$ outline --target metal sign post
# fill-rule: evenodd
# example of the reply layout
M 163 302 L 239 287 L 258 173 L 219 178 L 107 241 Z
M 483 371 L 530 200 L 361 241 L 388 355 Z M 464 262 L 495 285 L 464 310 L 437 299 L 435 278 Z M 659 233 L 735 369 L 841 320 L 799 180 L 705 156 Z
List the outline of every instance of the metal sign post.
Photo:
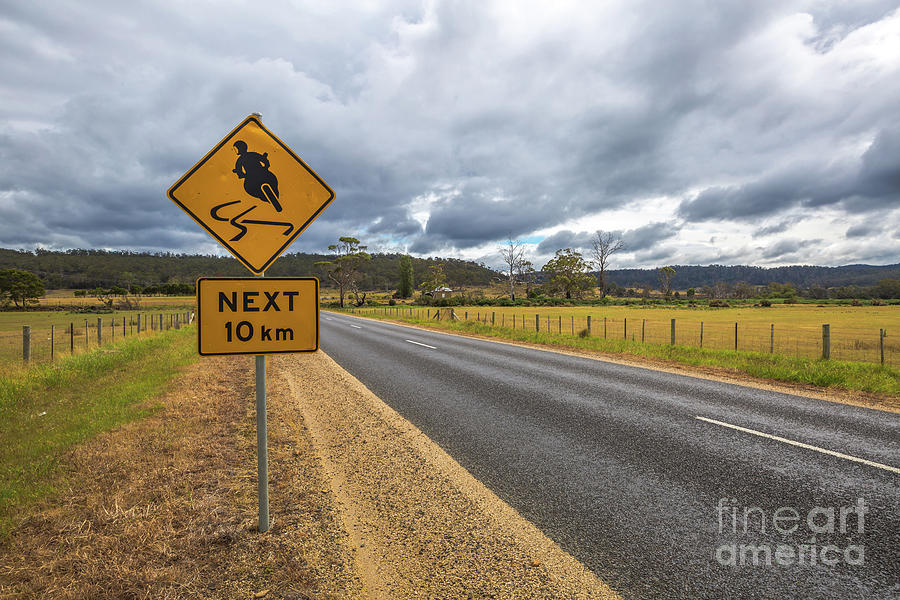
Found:
M 268 479 L 267 432 L 266 385 L 266 355 L 255 355 L 257 436 L 258 484 L 258 503 L 259 517 L 258 530 L 262 533 L 269 530 Z M 259 277 L 264 277 L 265 273 L 259 273 Z

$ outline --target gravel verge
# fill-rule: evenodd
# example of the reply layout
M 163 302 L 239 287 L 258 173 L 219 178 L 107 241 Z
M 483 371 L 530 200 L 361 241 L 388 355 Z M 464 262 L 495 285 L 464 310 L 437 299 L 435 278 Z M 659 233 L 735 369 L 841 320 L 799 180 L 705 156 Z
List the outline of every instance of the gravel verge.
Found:
M 618 598 L 614 591 L 479 482 L 419 430 L 396 413 L 322 352 L 309 355 L 277 356 L 272 362 L 270 389 L 283 398 L 286 388 L 303 414 L 303 423 L 312 439 L 342 518 L 357 571 L 369 599 L 439 598 L 444 599 Z

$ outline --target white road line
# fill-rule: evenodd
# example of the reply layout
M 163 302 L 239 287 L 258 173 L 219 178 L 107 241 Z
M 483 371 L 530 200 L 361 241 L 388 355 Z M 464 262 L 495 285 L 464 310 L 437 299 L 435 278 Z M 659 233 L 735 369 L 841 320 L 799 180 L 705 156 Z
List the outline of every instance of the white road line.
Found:
M 883 469 L 900 475 L 900 468 L 898 468 L 826 449 L 761 432 L 731 424 L 699 416 L 695 416 L 696 419 L 725 427 L 792 445 L 806 449 L 816 451 L 821 453 Z
M 417 345 L 426 347 L 432 349 L 437 349 L 436 347 L 432 346 L 422 343 L 410 340 L 405 340 L 406 342 Z
M 356 325 L 350 324 L 350 326 L 354 328 L 361 329 L 362 327 Z
M 327 317 L 325 317 L 325 320 L 331 321 L 334 319 Z

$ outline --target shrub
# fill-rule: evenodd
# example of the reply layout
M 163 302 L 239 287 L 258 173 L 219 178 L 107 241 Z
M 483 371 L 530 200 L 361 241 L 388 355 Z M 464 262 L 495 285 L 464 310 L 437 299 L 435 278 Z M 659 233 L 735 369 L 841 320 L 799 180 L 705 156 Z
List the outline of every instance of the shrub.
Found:
M 586 338 L 590 337 L 590 333 L 588 329 L 584 328 L 578 332 L 578 336 L 581 338 Z
M 759 306 L 764 307 L 769 307 L 773 306 L 771 301 L 766 299 L 762 299 L 759 303 Z

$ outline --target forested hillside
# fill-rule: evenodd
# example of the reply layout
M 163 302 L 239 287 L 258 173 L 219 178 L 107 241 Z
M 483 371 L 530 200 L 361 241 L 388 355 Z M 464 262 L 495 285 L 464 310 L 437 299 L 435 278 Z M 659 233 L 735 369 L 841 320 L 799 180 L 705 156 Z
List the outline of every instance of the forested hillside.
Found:
M 0 249 L 0 269 L 17 268 L 37 274 L 48 289 L 87 289 L 137 285 L 143 286 L 165 283 L 194 283 L 199 276 L 249 276 L 250 272 L 235 259 L 229 257 L 177 254 L 152 254 L 121 251 L 85 250 L 53 251 L 39 250 L 34 252 Z M 471 261 L 433 258 L 423 259 L 413 258 L 416 285 L 420 284 L 430 265 L 441 263 L 451 286 L 487 285 L 497 273 Z M 371 290 L 392 290 L 397 286 L 400 254 L 376 254 L 362 267 L 361 288 Z M 297 253 L 281 256 L 266 273 L 271 276 L 318 276 L 324 285 L 329 284 L 321 268 L 313 263 L 331 258 L 327 255 Z
M 47 288 L 91 289 L 101 287 L 174 283 L 194 283 L 199 276 L 245 276 L 250 274 L 237 260 L 230 257 L 162 253 L 154 254 L 122 251 L 84 250 L 53 251 L 39 250 L 33 252 L 0 248 L 0 269 L 15 268 L 37 273 Z M 707 266 L 674 265 L 676 272 L 673 282 L 675 289 L 698 288 L 720 282 L 731 284 L 745 282 L 751 285 L 765 285 L 769 283 L 792 284 L 798 288 L 852 286 L 871 286 L 886 278 L 900 279 L 900 264 L 886 266 L 854 265 L 836 267 L 794 266 L 772 268 L 715 265 Z M 441 263 L 451 287 L 488 285 L 491 279 L 502 275 L 480 264 L 453 258 L 413 258 L 416 287 L 420 284 L 431 265 Z M 362 268 L 360 287 L 367 290 L 394 290 L 398 284 L 399 254 L 376 254 Z M 315 262 L 329 259 L 331 255 L 295 253 L 281 256 L 266 273 L 272 276 L 317 276 L 327 285 L 327 278 Z M 656 269 L 622 269 L 608 271 L 608 280 L 622 287 L 657 287 L 658 281 Z
M 676 289 L 698 288 L 705 285 L 713 285 L 717 282 L 732 284 L 739 282 L 745 282 L 751 285 L 766 285 L 771 282 L 783 284 L 791 284 L 798 288 L 807 288 L 811 286 L 818 286 L 826 288 L 855 285 L 860 286 L 871 286 L 886 278 L 900 279 L 900 264 L 883 266 L 851 265 L 836 267 L 808 266 L 793 266 L 770 268 L 750 266 L 729 266 L 717 265 L 703 266 L 673 265 L 676 273 L 672 283 Z M 659 283 L 656 269 L 622 269 L 608 271 L 608 280 L 620 286 L 640 288 L 647 286 L 655 288 Z

